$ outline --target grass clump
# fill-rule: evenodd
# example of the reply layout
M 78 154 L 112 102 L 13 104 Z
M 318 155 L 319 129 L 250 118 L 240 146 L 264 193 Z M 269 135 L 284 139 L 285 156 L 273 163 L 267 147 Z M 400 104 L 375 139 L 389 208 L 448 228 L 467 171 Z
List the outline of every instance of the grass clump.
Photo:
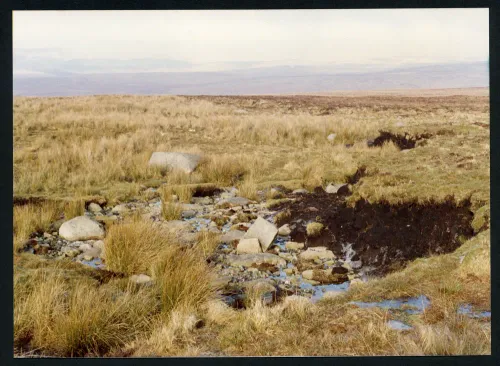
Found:
M 169 202 L 173 200 L 172 196 L 177 196 L 179 201 L 185 203 L 190 203 L 192 197 L 194 192 L 194 187 L 187 185 L 165 185 L 161 187 L 160 196 L 163 201 Z
M 180 204 L 173 202 L 168 202 L 162 201 L 162 216 L 164 220 L 177 220 L 181 218 L 182 211 L 182 207 Z
M 278 225 L 280 225 L 284 222 L 291 218 L 291 213 L 290 209 L 286 209 L 282 211 L 277 213 L 274 218 L 274 222 Z
M 324 225 L 320 223 L 316 222 L 312 222 L 307 225 L 306 230 L 307 236 L 311 237 L 315 237 L 319 236 L 324 228 Z
M 105 240 L 106 264 L 109 270 L 121 273 L 131 274 L 148 272 L 150 266 L 166 248 L 170 246 L 173 241 L 172 237 L 158 226 L 153 223 L 144 221 L 133 221 L 120 224 L 116 224 L 111 226 Z
M 247 171 L 241 159 L 225 154 L 210 158 L 201 163 L 198 169 L 204 181 L 220 185 L 233 185 L 240 181 Z
M 271 209 L 280 205 L 283 203 L 290 201 L 288 198 L 279 198 L 275 199 L 271 199 L 267 201 L 266 206 L 267 208 Z
M 65 204 L 64 211 L 64 218 L 67 220 L 83 215 L 85 211 L 85 201 L 81 199 L 74 199 Z
M 162 253 L 152 267 L 152 274 L 159 291 L 162 307 L 162 311 L 167 314 L 173 310 L 188 309 L 196 309 L 215 295 L 213 287 L 211 283 L 212 279 L 212 275 L 208 268 L 204 256 L 199 251 L 187 250 L 178 246 L 170 246 L 167 250 Z
M 96 287 L 95 282 L 74 271 L 70 271 L 72 281 L 68 281 L 68 269 L 57 271 L 58 264 L 47 264 L 40 268 L 32 270 L 25 276 L 15 276 L 14 290 L 15 298 L 14 325 L 14 341 L 16 349 L 22 349 L 28 346 L 38 353 L 64 357 L 87 356 L 85 355 L 102 356 L 113 349 L 124 346 L 128 342 L 144 333 L 153 314 L 159 310 L 154 296 L 145 288 L 133 293 L 129 290 L 118 292 Z

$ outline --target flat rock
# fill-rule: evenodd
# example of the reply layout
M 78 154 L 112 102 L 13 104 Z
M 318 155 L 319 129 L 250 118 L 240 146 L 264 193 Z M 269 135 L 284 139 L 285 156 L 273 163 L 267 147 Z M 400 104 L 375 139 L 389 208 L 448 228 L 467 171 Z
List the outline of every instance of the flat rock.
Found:
M 242 197 L 230 197 L 223 199 L 217 203 L 217 207 L 227 206 L 229 207 L 244 206 L 246 205 L 251 201 L 246 198 Z
M 261 217 L 258 217 L 255 221 L 250 227 L 243 237 L 244 239 L 251 238 L 258 238 L 263 252 L 267 250 L 275 238 L 278 233 L 278 230 L 275 225 L 274 225 Z
M 232 230 L 230 231 L 225 233 L 221 236 L 220 241 L 222 243 L 231 244 L 235 242 L 240 240 L 244 236 L 245 232 L 244 231 L 236 230 Z
M 105 231 L 99 223 L 85 216 L 79 216 L 63 223 L 59 229 L 59 236 L 67 240 L 71 241 L 84 240 L 99 239 L 103 239 L 105 235 Z
M 304 248 L 304 243 L 299 243 L 290 241 L 285 243 L 285 248 L 289 250 L 297 251 Z
M 269 279 L 257 279 L 255 280 L 247 281 L 242 283 L 241 286 L 247 292 L 251 291 L 253 292 L 261 295 L 272 292 L 276 292 L 277 290 L 273 281 Z
M 101 206 L 98 204 L 93 202 L 88 205 L 88 210 L 95 213 L 97 212 L 101 212 L 102 210 Z
M 165 229 L 170 232 L 175 233 L 179 231 L 191 231 L 192 227 L 190 223 L 180 220 L 173 220 L 169 221 L 165 221 L 161 222 L 161 226 Z
M 329 250 L 326 249 L 326 247 L 312 247 L 314 248 L 309 248 L 305 251 L 299 254 L 299 256 L 300 260 L 307 261 L 313 261 L 316 259 L 334 259 L 336 258 L 333 252 Z
M 286 266 L 286 261 L 278 256 L 273 254 L 267 253 L 259 253 L 257 254 L 252 254 L 230 255 L 226 256 L 226 263 L 234 267 L 238 267 L 242 266 L 246 267 L 250 267 L 253 265 L 257 265 L 265 263 L 277 266 Z
M 200 155 L 186 153 L 172 152 L 153 152 L 153 153 L 149 161 L 149 166 L 157 166 L 163 168 L 178 169 L 183 171 L 187 173 L 191 173 L 195 170 L 199 163 L 201 159 Z
M 281 236 L 287 236 L 291 234 L 291 229 L 289 225 L 287 224 L 286 224 L 282 226 L 278 229 L 278 234 Z
M 257 238 L 251 238 L 249 239 L 241 239 L 238 244 L 236 249 L 238 254 L 242 254 L 259 253 L 262 251 L 261 248 L 259 241 Z
M 123 214 L 131 210 L 124 204 L 120 204 L 112 208 L 112 213 L 119 214 Z
M 292 194 L 306 194 L 310 192 L 306 189 L 297 189 L 293 191 Z
M 192 218 L 196 216 L 196 211 L 192 210 L 185 210 L 184 212 L 183 210 L 181 214 L 182 218 L 188 218 L 186 219 Z

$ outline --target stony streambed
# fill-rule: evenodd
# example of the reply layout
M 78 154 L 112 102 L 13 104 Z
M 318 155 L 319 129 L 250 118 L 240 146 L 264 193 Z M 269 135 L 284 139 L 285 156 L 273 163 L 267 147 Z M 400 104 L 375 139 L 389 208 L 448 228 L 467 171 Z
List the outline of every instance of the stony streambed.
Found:
M 174 231 L 180 243 L 188 246 L 196 245 L 198 232 L 208 231 L 221 234 L 220 243 L 215 252 L 207 261 L 217 275 L 216 284 L 220 289 L 220 296 L 227 304 L 236 308 L 245 308 L 248 292 L 256 292 L 268 304 L 279 301 L 285 296 L 294 295 L 307 296 L 314 302 L 326 297 L 332 297 L 344 293 L 351 285 L 368 280 L 365 272 L 373 272 L 376 262 L 370 259 L 378 254 L 370 250 L 370 257 L 353 234 L 345 231 L 354 229 L 361 230 L 366 216 L 362 211 L 355 217 L 343 204 L 346 192 L 344 185 L 326 187 L 326 191 L 309 193 L 304 190 L 288 192 L 275 189 L 275 194 L 287 199 L 270 209 L 265 201 L 259 203 L 237 196 L 238 192 L 234 187 L 214 190 L 206 196 L 193 196 L 190 204 L 182 204 L 181 220 L 164 221 L 161 215 L 161 202 L 159 198 L 154 198 L 147 202 L 131 202 L 113 207 L 102 207 L 95 203 L 87 204 L 85 216 L 93 222 L 120 221 L 127 215 L 138 213 L 145 219 L 155 221 Z M 52 225 L 50 232 L 35 235 L 24 244 L 27 251 L 54 259 L 67 258 L 98 269 L 105 269 L 104 240 L 66 240 L 60 234 L 64 220 L 59 220 Z M 357 307 L 378 307 L 392 310 L 404 307 L 407 314 L 420 314 L 431 302 L 424 296 L 412 299 L 389 300 L 378 303 L 353 302 Z M 325 221 L 328 226 L 320 235 L 310 236 L 308 224 Z M 403 222 L 411 230 L 419 230 L 418 221 L 407 214 Z M 476 313 L 466 305 L 458 311 L 467 316 L 478 317 L 489 316 L 482 313 Z M 387 325 L 402 330 L 409 329 L 406 324 L 394 320 Z M 147 275 L 131 276 L 132 281 L 143 283 L 151 280 Z M 452 226 L 452 233 L 456 236 L 468 232 Z M 247 236 L 252 236 L 256 238 L 247 242 L 249 246 L 242 245 Z M 466 208 L 461 208 L 459 219 L 466 217 Z M 380 263 L 387 267 L 386 252 Z M 454 220 L 448 209 L 448 223 Z M 378 210 L 369 207 L 368 213 Z M 361 257 L 357 252 L 361 248 Z

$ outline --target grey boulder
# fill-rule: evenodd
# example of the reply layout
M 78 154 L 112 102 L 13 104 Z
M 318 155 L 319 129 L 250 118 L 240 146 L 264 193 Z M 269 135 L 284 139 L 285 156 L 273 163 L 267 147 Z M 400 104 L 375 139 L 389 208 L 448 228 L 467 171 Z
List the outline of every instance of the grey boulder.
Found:
M 245 239 L 253 238 L 257 238 L 259 241 L 263 252 L 265 252 L 269 247 L 274 240 L 278 233 L 278 230 L 275 225 L 274 225 L 261 217 L 258 217 L 255 221 L 250 227 L 243 237 Z
M 163 168 L 178 169 L 183 171 L 187 173 L 191 173 L 195 170 L 199 163 L 201 159 L 200 155 L 186 153 L 172 152 L 154 152 L 151 157 L 149 161 L 149 166 L 157 166 Z

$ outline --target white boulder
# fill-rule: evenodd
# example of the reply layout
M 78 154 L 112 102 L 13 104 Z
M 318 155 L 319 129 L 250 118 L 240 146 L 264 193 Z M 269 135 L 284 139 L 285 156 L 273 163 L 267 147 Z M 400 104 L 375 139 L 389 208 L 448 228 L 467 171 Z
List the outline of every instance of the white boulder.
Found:
M 278 233 L 278 230 L 275 225 L 274 225 L 261 217 L 258 217 L 255 221 L 250 227 L 243 237 L 245 239 L 253 238 L 257 238 L 259 240 L 263 253 L 267 250 L 275 238 Z
M 249 238 L 251 239 L 241 239 L 238 244 L 236 249 L 238 254 L 242 254 L 259 253 L 261 252 L 261 247 L 258 239 L 254 238 Z
M 99 239 L 103 239 L 105 235 L 105 231 L 99 223 L 85 216 L 79 216 L 63 223 L 59 229 L 59 236 L 65 239 L 70 241 Z
M 186 153 L 172 152 L 154 152 L 151 157 L 149 161 L 149 166 L 157 166 L 163 168 L 178 169 L 183 171 L 187 173 L 191 173 L 195 170 L 199 163 L 201 159 L 200 155 Z

